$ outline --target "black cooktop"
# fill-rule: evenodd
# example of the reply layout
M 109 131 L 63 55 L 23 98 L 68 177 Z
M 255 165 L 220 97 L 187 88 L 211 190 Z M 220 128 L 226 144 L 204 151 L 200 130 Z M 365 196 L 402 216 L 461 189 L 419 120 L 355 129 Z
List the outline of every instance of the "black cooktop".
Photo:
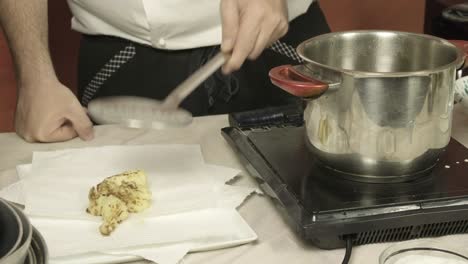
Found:
M 322 248 L 336 248 L 344 246 L 343 236 L 353 235 L 356 244 L 404 240 L 422 237 L 446 235 L 458 233 L 468 233 L 468 149 L 453 139 L 430 174 L 418 178 L 412 181 L 401 183 L 366 183 L 347 180 L 332 170 L 324 166 L 309 152 L 306 144 L 305 129 L 299 119 L 280 124 L 276 121 L 267 124 L 264 117 L 259 118 L 261 124 L 256 126 L 251 112 L 248 126 L 237 121 L 242 115 L 230 115 L 231 126 L 223 129 L 223 134 L 233 148 L 237 151 L 250 173 L 255 176 L 263 190 L 273 198 L 298 234 Z M 276 115 L 275 120 L 279 116 L 284 121 L 284 115 Z

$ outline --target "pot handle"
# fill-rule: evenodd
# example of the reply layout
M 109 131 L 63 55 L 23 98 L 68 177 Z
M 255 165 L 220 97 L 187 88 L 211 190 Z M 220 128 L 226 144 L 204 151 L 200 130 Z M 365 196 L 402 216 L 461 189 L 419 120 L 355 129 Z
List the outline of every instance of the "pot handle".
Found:
M 291 65 L 283 65 L 274 68 L 270 70 L 269 75 L 271 82 L 275 85 L 289 93 L 296 96 L 306 98 L 317 97 L 324 93 L 329 88 L 328 84 L 321 81 L 305 75 L 301 73 L 297 70 Z

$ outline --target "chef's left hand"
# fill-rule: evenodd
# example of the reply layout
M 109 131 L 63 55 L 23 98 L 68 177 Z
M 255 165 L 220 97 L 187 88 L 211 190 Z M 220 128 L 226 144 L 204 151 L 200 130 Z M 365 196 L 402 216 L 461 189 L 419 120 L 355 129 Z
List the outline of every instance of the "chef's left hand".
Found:
M 286 34 L 288 30 L 288 13 L 286 0 L 221 0 L 222 34 L 222 39 L 221 50 L 232 55 L 223 66 L 223 73 L 229 73 L 238 70 L 247 58 L 252 60 L 257 58 L 265 48 Z

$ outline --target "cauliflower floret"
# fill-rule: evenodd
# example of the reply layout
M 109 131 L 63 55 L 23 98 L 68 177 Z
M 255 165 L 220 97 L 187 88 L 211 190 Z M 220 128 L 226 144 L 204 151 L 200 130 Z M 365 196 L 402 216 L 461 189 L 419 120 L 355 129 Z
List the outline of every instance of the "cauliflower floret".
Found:
M 128 218 L 128 213 L 137 213 L 142 211 L 151 205 L 151 193 L 148 188 L 147 183 L 146 176 L 144 172 L 140 170 L 130 171 L 115 175 L 107 178 L 96 186 L 91 188 L 88 196 L 89 200 L 89 205 L 86 211 L 91 214 L 97 216 L 102 216 L 104 222 L 100 228 L 101 234 L 108 235 L 116 228 L 119 223 Z
M 112 194 L 116 196 L 120 199 L 124 201 L 129 209 L 129 212 L 135 213 L 140 212 L 149 207 L 151 203 L 151 194 L 148 188 L 147 183 L 146 176 L 143 171 L 139 170 L 134 171 L 126 172 L 116 175 L 107 178 L 101 183 L 97 185 L 97 192 L 104 194 Z

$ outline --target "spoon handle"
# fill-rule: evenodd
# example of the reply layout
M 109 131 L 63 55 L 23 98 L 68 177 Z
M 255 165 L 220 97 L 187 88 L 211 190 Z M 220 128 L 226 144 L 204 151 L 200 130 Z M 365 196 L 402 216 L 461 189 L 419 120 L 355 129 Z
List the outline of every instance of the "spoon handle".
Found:
M 221 67 L 225 63 L 227 59 L 227 55 L 221 52 L 216 55 L 200 68 L 196 71 L 188 78 L 180 84 L 167 96 L 162 105 L 165 110 L 176 109 L 183 100 L 189 95 L 203 82 Z

